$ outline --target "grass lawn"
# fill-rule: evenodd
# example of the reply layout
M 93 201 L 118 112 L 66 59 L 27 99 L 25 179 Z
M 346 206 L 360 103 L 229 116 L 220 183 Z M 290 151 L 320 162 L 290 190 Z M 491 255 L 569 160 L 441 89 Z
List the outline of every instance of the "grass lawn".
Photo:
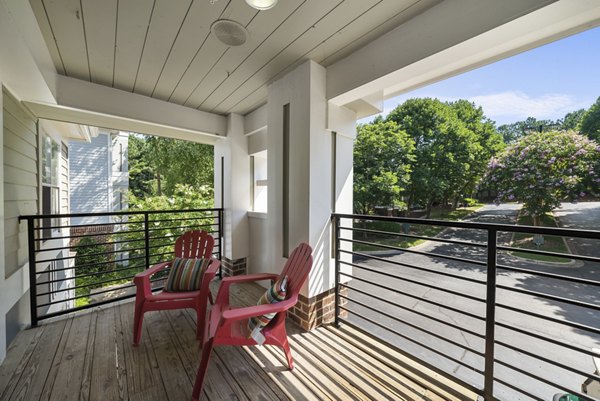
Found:
M 512 241 L 512 247 L 545 251 L 563 253 L 570 253 L 563 238 L 558 236 L 543 236 L 544 240 L 544 244 L 538 247 L 533 241 L 534 237 L 533 234 L 521 233 L 514 233 Z M 513 252 L 513 255 L 523 258 L 540 261 L 560 263 L 568 263 L 570 259 L 552 256 L 520 252 Z M 542 227 L 558 227 L 557 223 L 552 215 L 544 215 L 541 220 Z M 532 217 L 525 215 L 521 215 L 518 219 L 518 225 L 533 225 Z
M 357 240 L 403 248 L 410 248 L 426 241 L 424 240 L 380 233 L 376 233 L 354 232 L 354 239 Z M 431 219 L 454 221 L 461 220 L 474 211 L 482 207 L 484 204 L 476 204 L 469 207 L 455 209 L 457 210 L 441 209 L 433 209 L 431 215 Z M 367 221 L 363 222 L 354 222 L 354 227 L 357 228 L 381 231 L 398 234 L 403 234 L 403 224 L 401 223 L 382 221 Z M 421 236 L 434 237 L 442 231 L 445 227 L 415 224 L 411 224 L 409 228 L 408 234 Z M 355 251 L 382 251 L 387 249 L 375 245 L 371 245 L 355 243 L 353 247 Z

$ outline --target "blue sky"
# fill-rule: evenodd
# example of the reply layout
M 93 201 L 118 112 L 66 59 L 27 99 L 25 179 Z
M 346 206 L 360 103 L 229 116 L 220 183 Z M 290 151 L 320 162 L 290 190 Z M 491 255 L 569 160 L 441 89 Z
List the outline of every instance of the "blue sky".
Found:
M 582 108 L 588 108 L 600 95 L 600 27 L 598 27 L 560 40 L 483 67 L 413 91 L 388 100 L 384 104 L 384 115 L 409 98 L 420 97 L 433 97 L 445 101 L 466 98 L 483 107 L 485 114 L 500 125 L 525 119 L 530 116 L 540 119 L 556 119 L 564 117 L 566 113 Z M 361 122 L 371 121 L 375 116 L 371 116 Z

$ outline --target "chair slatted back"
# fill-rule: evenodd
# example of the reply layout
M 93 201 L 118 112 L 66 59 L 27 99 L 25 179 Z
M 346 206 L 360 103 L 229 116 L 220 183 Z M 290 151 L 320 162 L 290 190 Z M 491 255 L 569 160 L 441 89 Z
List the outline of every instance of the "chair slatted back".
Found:
M 288 298 L 292 295 L 297 295 L 307 278 L 312 266 L 312 249 L 308 244 L 303 243 L 296 247 L 293 251 L 285 265 L 280 277 L 288 276 L 287 290 Z
M 197 259 L 204 258 L 211 258 L 214 246 L 214 238 L 205 231 L 201 230 L 195 230 L 186 232 L 176 240 L 175 247 L 175 256 L 181 258 L 193 258 Z

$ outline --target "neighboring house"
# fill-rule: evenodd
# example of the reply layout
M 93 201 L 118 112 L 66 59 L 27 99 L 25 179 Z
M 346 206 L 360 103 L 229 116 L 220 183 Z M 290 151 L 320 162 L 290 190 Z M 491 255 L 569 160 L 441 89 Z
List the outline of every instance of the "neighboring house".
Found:
M 19 215 L 45 214 L 66 214 L 70 212 L 69 197 L 70 186 L 69 177 L 69 139 L 89 139 L 89 130 L 83 126 L 35 118 L 7 89 L 3 87 L 2 96 L 3 149 L 4 191 L 4 263 L 6 280 L 14 282 L 0 293 L 0 309 L 4 312 L 6 325 L 1 334 L 8 344 L 30 319 L 30 309 L 29 290 L 23 292 L 21 282 L 27 275 L 28 252 L 27 223 L 18 221 Z M 44 283 L 37 286 L 39 312 L 46 314 L 72 307 L 74 293 L 71 280 L 63 280 L 72 277 L 73 255 L 57 249 L 68 246 L 68 239 L 61 238 L 69 235 L 69 219 L 41 219 L 38 260 L 36 267 L 39 282 Z
M 128 188 L 128 133 L 100 131 L 95 130 L 88 141 L 74 140 L 69 142 L 70 159 L 70 177 L 71 189 L 70 193 L 71 213 L 84 213 L 117 212 L 127 208 L 126 195 Z M 111 216 L 91 217 L 73 218 L 73 224 L 81 225 L 90 224 L 109 224 L 113 222 Z

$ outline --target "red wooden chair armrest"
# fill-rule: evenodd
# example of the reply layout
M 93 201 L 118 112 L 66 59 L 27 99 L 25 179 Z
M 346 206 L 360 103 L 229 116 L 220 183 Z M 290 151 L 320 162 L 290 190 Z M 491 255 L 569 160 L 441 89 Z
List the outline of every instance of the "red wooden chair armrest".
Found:
M 225 305 L 229 305 L 229 289 L 230 285 L 235 284 L 247 282 L 257 281 L 264 280 L 276 280 L 279 276 L 278 274 L 266 273 L 260 273 L 258 274 L 242 275 L 238 276 L 226 277 L 222 279 L 217 295 L 215 302 L 218 303 L 222 303 Z
M 171 262 L 164 262 L 154 265 L 148 269 L 135 275 L 133 280 L 136 287 L 136 291 L 139 295 L 147 298 L 152 293 L 150 281 L 150 277 L 154 274 L 170 266 Z
M 292 297 L 292 298 L 279 302 L 270 304 L 251 306 L 232 309 L 224 311 L 221 320 L 224 325 L 232 322 L 251 318 L 261 316 L 265 314 L 282 312 L 289 309 L 297 303 L 297 297 Z

